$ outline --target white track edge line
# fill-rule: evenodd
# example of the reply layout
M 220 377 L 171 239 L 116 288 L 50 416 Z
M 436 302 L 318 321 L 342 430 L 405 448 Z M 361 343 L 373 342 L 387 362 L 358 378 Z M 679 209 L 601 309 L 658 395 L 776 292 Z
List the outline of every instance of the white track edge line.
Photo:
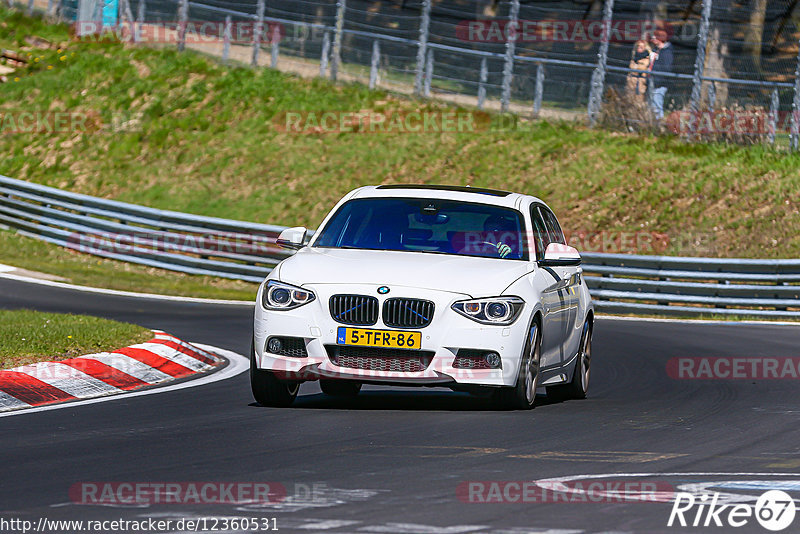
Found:
M 250 362 L 249 358 L 235 352 L 210 345 L 195 343 L 191 343 L 203 349 L 216 353 L 228 359 L 229 363 L 225 368 L 197 378 L 188 380 L 177 384 L 167 385 L 141 391 L 133 391 L 78 401 L 35 407 L 0 413 L 0 418 L 15 416 L 66 408 L 71 408 L 91 404 L 135 397 L 162 393 L 204 385 L 231 378 L 249 370 Z
M 782 321 L 735 320 L 721 320 L 689 319 L 665 318 L 639 317 L 620 316 L 599 314 L 594 316 L 596 319 L 640 322 L 655 322 L 685 324 L 718 325 L 752 325 L 767 326 L 767 325 L 800 327 L 800 322 Z
M 165 300 L 196 303 L 247 306 L 251 307 L 254 306 L 254 301 L 242 301 L 236 300 L 214 299 L 145 293 L 117 290 L 72 284 L 40 279 L 3 272 L 0 272 L 0 278 L 61 288 L 91 293 L 95 293 L 127 297 L 158 300 Z

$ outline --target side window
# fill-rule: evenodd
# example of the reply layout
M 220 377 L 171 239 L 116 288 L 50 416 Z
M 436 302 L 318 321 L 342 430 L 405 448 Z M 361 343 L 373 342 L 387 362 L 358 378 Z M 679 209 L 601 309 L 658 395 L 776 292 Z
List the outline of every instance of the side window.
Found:
M 566 244 L 565 238 L 561 228 L 553 212 L 546 208 L 540 207 L 544 217 L 547 228 L 551 237 L 550 242 L 554 242 L 562 244 Z
M 535 253 L 537 261 L 543 260 L 545 250 L 550 241 L 550 239 L 547 228 L 538 207 L 535 205 L 531 205 L 531 216 L 533 227 L 533 237 L 535 248 Z

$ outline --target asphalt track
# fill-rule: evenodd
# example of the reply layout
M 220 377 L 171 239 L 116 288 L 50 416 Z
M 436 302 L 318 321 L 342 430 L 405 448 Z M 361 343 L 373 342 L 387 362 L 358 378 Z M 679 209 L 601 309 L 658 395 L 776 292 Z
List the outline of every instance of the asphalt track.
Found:
M 709 529 L 667 528 L 670 502 L 583 502 L 469 503 L 457 497 L 457 487 L 471 481 L 530 481 L 556 477 L 602 475 L 621 481 L 625 474 L 640 474 L 632 479 L 673 485 L 702 484 L 727 488 L 736 495 L 761 494 L 747 487 L 772 482 L 800 489 L 800 398 L 797 380 L 674 380 L 666 374 L 667 359 L 683 356 L 799 356 L 800 329 L 788 326 L 692 324 L 601 319 L 596 323 L 590 399 L 549 404 L 546 398 L 531 412 L 489 411 L 482 399 L 438 389 L 366 388 L 355 401 L 338 401 L 322 395 L 316 384 L 304 384 L 294 408 L 267 409 L 253 404 L 246 373 L 227 380 L 192 388 L 0 419 L 0 519 L 114 519 L 228 517 L 274 518 L 282 532 L 407 532 L 420 533 L 581 531 L 586 532 L 669 532 Z M 161 301 L 86 293 L 0 279 L 0 307 L 86 313 L 162 329 L 181 338 L 248 353 L 251 309 L 244 307 Z M 141 507 L 83 505 L 70 500 L 69 488 L 85 481 L 106 482 L 268 481 L 283 484 L 290 498 L 265 507 L 229 504 L 154 504 Z M 768 532 L 753 520 L 736 532 Z M 800 515 L 786 532 L 800 530 Z

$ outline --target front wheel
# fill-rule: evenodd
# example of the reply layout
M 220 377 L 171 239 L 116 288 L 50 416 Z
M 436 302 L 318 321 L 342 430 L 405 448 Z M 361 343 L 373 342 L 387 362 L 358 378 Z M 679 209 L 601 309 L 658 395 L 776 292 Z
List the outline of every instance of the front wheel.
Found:
M 534 405 L 540 375 L 539 370 L 540 366 L 541 338 L 538 323 L 534 322 L 529 330 L 522 356 L 520 360 L 520 366 L 516 383 L 514 387 L 504 387 L 497 391 L 497 400 L 505 407 L 513 409 L 531 409 Z
M 251 347 L 250 370 L 250 378 L 252 393 L 255 400 L 263 406 L 276 407 L 287 407 L 291 405 L 297 396 L 299 389 L 299 382 L 282 380 L 278 379 L 271 371 L 260 369 L 256 366 L 254 343 Z

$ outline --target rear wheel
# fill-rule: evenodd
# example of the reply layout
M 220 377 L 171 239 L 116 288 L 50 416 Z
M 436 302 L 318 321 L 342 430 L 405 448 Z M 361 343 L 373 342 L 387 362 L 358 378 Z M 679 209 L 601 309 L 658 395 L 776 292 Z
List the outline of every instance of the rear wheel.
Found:
M 299 382 L 282 380 L 277 378 L 271 371 L 260 369 L 256 366 L 254 344 L 251 344 L 250 375 L 251 387 L 254 399 L 263 406 L 278 407 L 287 407 L 291 405 L 297 396 L 299 389 Z
M 360 391 L 362 384 L 359 382 L 344 380 L 336 380 L 320 379 L 320 389 L 327 395 L 338 397 L 356 397 Z
M 513 409 L 530 409 L 535 405 L 536 389 L 538 388 L 539 378 L 541 339 L 538 322 L 534 322 L 530 327 L 521 359 L 517 380 L 515 386 L 502 388 L 497 391 L 496 396 L 497 400 L 505 407 Z
M 575 367 L 572 379 L 569 384 L 548 387 L 547 392 L 548 396 L 559 400 L 572 399 L 582 399 L 586 398 L 589 385 L 591 358 L 591 345 L 592 329 L 588 320 L 584 325 L 581 341 L 580 351 L 576 359 Z

